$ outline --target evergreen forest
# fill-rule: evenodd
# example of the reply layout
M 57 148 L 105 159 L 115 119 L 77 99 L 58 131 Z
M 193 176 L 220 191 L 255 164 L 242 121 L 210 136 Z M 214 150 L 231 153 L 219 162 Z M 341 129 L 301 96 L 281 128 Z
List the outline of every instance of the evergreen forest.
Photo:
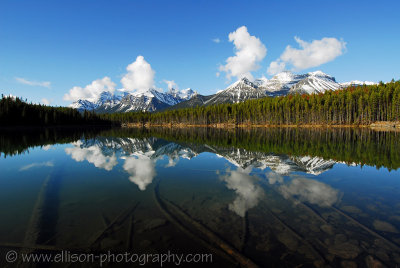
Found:
M 152 113 L 142 112 L 103 114 L 102 118 L 113 121 L 124 123 L 144 124 L 148 123 L 158 125 L 175 124 L 209 125 L 226 123 L 238 125 L 242 124 L 265 125 L 314 125 L 318 124 L 329 125 L 367 125 L 380 121 L 400 121 L 400 81 L 393 81 L 370 86 L 352 86 L 345 89 L 333 91 L 327 91 L 323 94 L 299 94 L 250 100 L 234 104 L 222 104 L 210 106 L 200 106 L 193 108 L 186 108 Z

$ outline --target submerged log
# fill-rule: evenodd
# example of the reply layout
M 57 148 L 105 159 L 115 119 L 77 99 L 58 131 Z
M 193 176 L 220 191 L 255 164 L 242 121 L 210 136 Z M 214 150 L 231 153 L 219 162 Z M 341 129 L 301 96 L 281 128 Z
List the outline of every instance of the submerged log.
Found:
M 240 248 L 239 248 L 241 252 L 244 252 L 245 246 L 246 246 L 249 234 L 249 225 L 248 212 L 246 211 L 245 215 L 242 219 L 242 225 L 243 229 L 242 232 L 243 238 L 242 236 L 241 243 Z
M 322 263 L 326 263 L 326 261 L 322 254 L 305 238 L 297 232 L 291 227 L 282 220 L 266 206 L 265 205 L 265 210 L 279 223 L 287 230 L 296 238 L 297 238 L 299 242 L 304 243 L 312 252 L 315 256 L 319 258 Z
M 207 242 L 218 247 L 220 249 L 227 254 L 242 266 L 245 267 L 258 267 L 254 262 L 242 254 L 235 248 L 226 242 L 212 231 L 202 224 L 195 220 L 191 218 L 188 214 L 181 210 L 178 206 L 164 198 L 159 195 L 159 183 L 155 187 L 155 193 L 156 199 L 160 206 L 163 210 L 167 210 L 166 207 L 168 207 L 175 212 L 175 218 L 181 218 L 192 225 L 193 227 L 207 238 Z M 170 215 L 174 215 L 170 212 L 165 212 Z
M 96 245 L 100 243 L 103 238 L 108 234 L 111 229 L 118 225 L 120 225 L 132 214 L 139 204 L 139 202 L 137 202 L 131 207 L 124 211 L 120 214 L 101 231 L 92 242 L 91 242 L 89 247 L 92 248 Z
M 26 231 L 24 239 L 23 244 L 28 246 L 36 244 L 39 238 L 40 228 L 40 222 L 42 218 L 43 209 L 45 201 L 45 197 L 49 183 L 51 179 L 51 175 L 47 176 L 41 188 L 34 206 L 32 212 Z
M 190 237 L 195 240 L 200 244 L 212 251 L 216 253 L 225 259 L 237 265 L 237 262 L 233 259 L 232 259 L 230 255 L 219 249 L 210 244 L 209 242 L 195 234 L 179 219 L 173 214 L 172 214 L 166 206 L 161 199 L 161 198 L 158 191 L 158 182 L 154 189 L 154 198 L 159 209 L 169 221 L 175 225 L 183 232 Z
M 386 238 L 379 234 L 374 231 L 355 219 L 334 206 L 331 206 L 332 209 L 338 213 L 343 216 L 356 225 L 360 227 L 372 235 L 384 241 L 391 246 L 395 248 L 399 251 L 400 251 L 400 246 Z
M 126 244 L 127 250 L 128 250 L 132 249 L 133 245 L 133 241 L 134 227 L 134 215 L 132 214 L 129 220 L 129 226 L 127 238 L 127 246 Z

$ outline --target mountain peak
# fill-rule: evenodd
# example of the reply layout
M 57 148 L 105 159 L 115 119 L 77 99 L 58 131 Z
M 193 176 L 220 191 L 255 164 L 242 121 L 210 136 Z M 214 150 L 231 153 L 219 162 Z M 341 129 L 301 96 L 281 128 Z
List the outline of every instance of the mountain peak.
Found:
M 328 90 L 337 90 L 342 86 L 336 82 L 335 78 L 320 71 L 316 71 L 312 72 L 306 74 L 304 78 L 297 83 L 291 87 L 289 93 L 311 94 L 316 93 L 323 93 Z
M 206 105 L 210 105 L 222 103 L 236 103 L 244 101 L 248 99 L 255 99 L 260 98 L 266 96 L 264 91 L 260 89 L 257 84 L 253 83 L 245 77 L 243 77 L 223 90 L 215 94 L 215 95 L 205 102 Z
M 328 77 L 333 77 L 319 70 L 316 71 L 312 72 L 309 72 L 308 74 L 309 76 L 313 76 Z
M 267 84 L 269 80 L 265 77 L 264 76 L 260 78 L 259 78 L 254 81 L 254 84 L 258 86 L 263 86 Z
M 253 83 L 248 79 L 249 78 L 243 77 L 241 78 L 229 86 L 228 87 L 227 89 L 233 88 L 237 88 L 235 87 L 246 85 L 252 87 L 258 87 Z
M 191 98 L 195 95 L 197 94 L 197 92 L 190 88 L 188 88 L 180 90 L 174 88 L 170 88 L 166 94 L 169 94 L 175 97 L 175 98 L 179 98 L 185 100 L 187 100 Z
M 273 76 L 272 79 L 275 79 L 287 81 L 292 80 L 295 75 L 290 71 L 283 71 Z

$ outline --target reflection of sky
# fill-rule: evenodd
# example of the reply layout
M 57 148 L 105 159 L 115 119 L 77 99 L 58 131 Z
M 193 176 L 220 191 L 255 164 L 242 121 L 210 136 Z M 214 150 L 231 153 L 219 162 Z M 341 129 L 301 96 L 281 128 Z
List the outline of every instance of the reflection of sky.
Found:
M 264 193 L 261 187 L 256 184 L 258 179 L 254 176 L 250 175 L 251 168 L 244 169 L 238 168 L 235 170 L 230 170 L 228 169 L 224 175 L 220 175 L 220 178 L 225 182 L 228 189 L 234 190 L 237 196 L 233 202 L 229 205 L 229 209 L 236 213 L 238 216 L 244 217 L 247 210 L 256 206 L 262 197 Z
M 117 159 L 115 153 L 112 154 L 112 156 L 106 156 L 102 154 L 101 148 L 96 145 L 93 145 L 85 148 L 81 148 L 82 142 L 78 141 L 72 144 L 75 146 L 70 148 L 65 148 L 66 154 L 71 155 L 72 159 L 77 160 L 75 161 L 81 162 L 86 160 L 90 163 L 94 164 L 95 167 L 104 169 L 108 171 L 112 171 L 113 167 L 117 165 Z

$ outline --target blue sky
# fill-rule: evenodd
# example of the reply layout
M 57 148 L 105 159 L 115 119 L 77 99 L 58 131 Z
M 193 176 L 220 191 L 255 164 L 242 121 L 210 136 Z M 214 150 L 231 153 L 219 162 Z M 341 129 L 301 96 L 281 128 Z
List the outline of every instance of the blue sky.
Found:
M 123 87 L 121 80 L 127 73 L 126 68 L 141 55 L 153 71 L 154 86 L 166 90 L 167 84 L 162 80 L 173 80 L 180 89 L 190 87 L 203 94 L 211 94 L 226 87 L 229 80 L 220 66 L 224 66 L 228 57 L 233 57 L 237 51 L 233 42 L 229 42 L 228 36 L 242 26 L 246 27 L 247 33 L 257 39 L 266 50 L 255 63 L 260 68 L 250 71 L 253 77 L 272 77 L 267 72 L 269 65 L 281 57 L 288 45 L 295 49 L 301 49 L 294 38 L 298 37 L 309 44 L 324 38 L 333 38 L 343 46 L 338 54 L 318 66 L 295 68 L 293 55 L 286 63 L 286 69 L 292 69 L 299 73 L 320 70 L 336 77 L 339 82 L 354 80 L 387 81 L 400 78 L 400 22 L 398 14 L 400 7 L 399 1 L 184 1 L 15 1 L 1 0 L 0 5 L 0 93 L 24 97 L 33 102 L 49 101 L 53 105 L 67 105 L 72 102 L 62 98 L 74 87 L 83 88 L 98 79 L 110 78 L 113 88 L 118 89 Z M 231 83 L 239 76 L 232 75 Z M 212 41 L 218 38 L 220 43 Z

